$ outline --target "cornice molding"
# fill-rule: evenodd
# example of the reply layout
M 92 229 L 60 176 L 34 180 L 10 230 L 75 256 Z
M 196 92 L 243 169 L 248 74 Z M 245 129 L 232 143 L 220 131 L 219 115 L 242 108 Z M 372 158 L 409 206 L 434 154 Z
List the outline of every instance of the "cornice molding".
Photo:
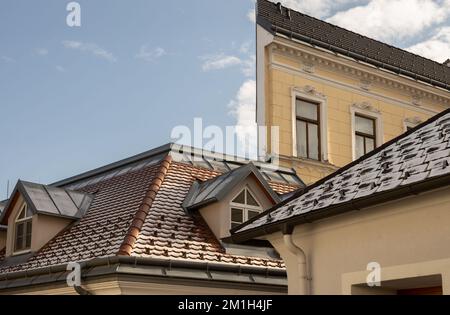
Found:
M 422 100 L 426 98 L 438 103 L 440 102 L 450 107 L 450 94 L 446 97 L 415 87 L 411 84 L 403 83 L 396 81 L 375 73 L 379 69 L 369 65 L 374 71 L 369 70 L 365 71 L 357 67 L 353 67 L 343 63 L 325 58 L 316 54 L 313 54 L 302 49 L 289 46 L 279 42 L 275 42 L 270 45 L 272 51 L 301 60 L 301 65 L 300 70 L 309 73 L 314 73 L 317 66 L 320 66 L 336 72 L 342 73 L 355 78 L 359 81 L 359 88 L 366 91 L 370 91 L 374 84 L 377 84 L 390 89 L 401 91 L 405 94 L 411 96 L 411 104 L 417 107 L 422 105 Z M 392 73 L 405 81 L 411 79 Z M 366 64 L 358 61 L 358 65 L 366 65 Z M 425 87 L 436 88 L 432 86 L 424 84 Z M 355 60 L 347 58 L 349 61 L 356 62 Z M 447 92 L 442 90 L 443 93 Z

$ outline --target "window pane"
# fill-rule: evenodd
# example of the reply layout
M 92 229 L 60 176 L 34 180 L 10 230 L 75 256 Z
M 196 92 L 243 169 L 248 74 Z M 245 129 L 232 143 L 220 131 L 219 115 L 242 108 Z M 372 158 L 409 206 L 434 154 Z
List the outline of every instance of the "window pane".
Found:
M 307 157 L 307 153 L 306 130 L 306 123 L 302 121 L 297 121 L 297 152 L 299 157 Z
M 260 206 L 256 200 L 254 198 L 248 190 L 247 193 L 247 205 L 259 207 Z
M 356 116 L 355 119 L 356 127 L 356 131 L 359 132 L 375 136 L 374 124 L 374 120 L 359 116 Z
M 16 238 L 15 249 L 15 251 L 18 251 L 23 250 L 23 237 L 20 236 Z
M 18 220 L 25 218 L 25 214 L 26 210 L 27 207 L 25 206 L 21 211 L 18 217 Z
M 26 245 L 25 243 L 26 248 L 30 248 L 31 246 L 32 227 L 32 222 L 30 221 L 26 223 Z
M 245 190 L 244 190 L 231 202 L 241 204 L 245 204 Z
M 239 226 L 241 224 L 237 223 L 232 223 L 231 226 L 231 228 L 235 228 Z
M 358 159 L 362 156 L 364 155 L 364 138 L 360 136 L 356 136 L 355 151 L 356 155 L 356 159 Z
M 244 222 L 243 217 L 243 210 L 241 209 L 232 208 L 231 211 L 231 221 L 237 223 L 242 223 Z
M 318 120 L 318 105 L 313 103 L 311 103 L 301 100 L 297 100 L 296 104 L 297 116 L 304 118 L 310 119 L 316 121 Z
M 374 150 L 375 148 L 375 144 L 374 140 L 370 138 L 366 138 L 366 153 L 368 153 Z
M 26 217 L 28 218 L 32 217 L 33 214 L 32 213 L 28 206 L 27 207 Z
M 309 140 L 309 158 L 312 159 L 319 160 L 319 137 L 318 126 L 313 124 L 308 124 L 308 128 L 309 134 L 308 132 Z
M 253 211 L 249 210 L 248 213 L 248 218 L 249 220 L 255 217 L 260 214 L 259 212 L 255 211 Z

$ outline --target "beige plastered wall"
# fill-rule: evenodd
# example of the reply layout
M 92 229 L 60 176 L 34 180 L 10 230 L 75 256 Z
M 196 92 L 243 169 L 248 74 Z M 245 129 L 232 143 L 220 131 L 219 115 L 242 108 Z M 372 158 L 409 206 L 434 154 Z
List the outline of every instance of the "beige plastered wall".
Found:
M 296 227 L 293 236 L 294 243 L 304 250 L 307 256 L 310 294 L 389 294 L 389 288 L 382 285 L 395 281 L 405 284 L 415 278 L 436 276 L 442 279 L 443 294 L 450 294 L 450 207 L 450 187 L 367 209 L 347 213 L 318 222 Z M 281 233 L 276 233 L 267 237 L 282 257 L 287 267 L 289 290 L 290 295 L 298 293 L 299 280 L 297 270 L 297 258 L 286 249 Z M 377 262 L 381 267 L 382 288 L 367 290 L 366 279 L 369 274 L 367 267 L 370 262 Z M 419 288 L 430 283 L 417 281 L 413 285 Z

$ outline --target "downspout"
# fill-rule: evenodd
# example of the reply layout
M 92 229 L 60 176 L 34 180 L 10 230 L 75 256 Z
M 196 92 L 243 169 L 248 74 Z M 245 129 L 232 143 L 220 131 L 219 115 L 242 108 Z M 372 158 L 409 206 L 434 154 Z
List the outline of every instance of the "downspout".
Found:
M 287 233 L 283 235 L 284 243 L 289 252 L 295 255 L 297 259 L 297 268 L 299 285 L 298 292 L 295 293 L 301 295 L 309 295 L 308 284 L 309 279 L 307 273 L 307 261 L 305 252 L 293 242 L 292 234 L 292 230 Z

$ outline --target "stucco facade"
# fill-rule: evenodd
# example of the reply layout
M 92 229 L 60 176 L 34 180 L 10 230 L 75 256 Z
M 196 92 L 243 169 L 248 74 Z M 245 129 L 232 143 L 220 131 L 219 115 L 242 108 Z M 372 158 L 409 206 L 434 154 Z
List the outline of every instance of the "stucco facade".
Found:
M 307 184 L 313 183 L 349 163 L 355 159 L 354 130 L 354 114 L 360 114 L 375 119 L 377 124 L 377 147 L 405 132 L 407 127 L 413 127 L 449 107 L 450 98 L 447 91 L 401 76 L 394 74 L 354 60 L 318 49 L 306 44 L 276 36 L 272 36 L 258 25 L 258 80 L 265 83 L 258 83 L 258 126 L 266 126 L 267 134 L 259 134 L 260 156 L 275 155 L 280 157 L 280 164 L 287 167 L 293 167 Z M 321 107 L 321 142 L 322 152 L 321 161 L 299 158 L 296 151 L 295 101 L 298 98 L 318 103 Z M 279 127 L 278 135 L 272 133 L 273 127 Z
M 443 294 L 450 294 L 450 250 L 448 246 L 450 239 L 450 212 L 450 188 L 447 188 L 357 211 L 330 218 L 310 224 L 296 226 L 293 235 L 294 243 L 305 251 L 307 262 L 309 294 L 396 294 L 398 290 L 442 286 Z M 287 267 L 290 294 L 298 294 L 300 282 L 298 276 L 297 257 L 287 250 L 281 232 L 266 236 L 282 257 Z M 366 283 L 366 279 L 370 272 L 366 268 L 373 261 L 381 266 L 381 287 L 369 288 Z

